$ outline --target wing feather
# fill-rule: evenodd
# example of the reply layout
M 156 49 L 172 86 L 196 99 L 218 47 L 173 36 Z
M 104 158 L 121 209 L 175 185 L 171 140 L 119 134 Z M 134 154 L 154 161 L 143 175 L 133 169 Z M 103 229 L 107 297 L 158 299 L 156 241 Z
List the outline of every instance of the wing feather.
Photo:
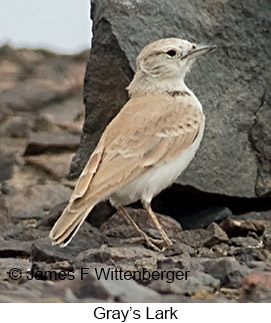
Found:
M 200 125 L 203 117 L 201 111 L 195 106 L 177 100 L 173 98 L 166 98 L 159 95 L 153 95 L 152 97 L 142 98 L 135 98 L 128 101 L 116 118 L 111 122 L 103 134 L 99 144 L 93 153 L 81 176 L 72 196 L 73 200 L 80 198 L 77 202 L 78 207 L 86 202 L 86 200 L 100 200 L 105 199 L 117 188 L 131 181 L 151 167 L 160 163 L 166 162 L 174 158 L 192 144 L 198 134 Z

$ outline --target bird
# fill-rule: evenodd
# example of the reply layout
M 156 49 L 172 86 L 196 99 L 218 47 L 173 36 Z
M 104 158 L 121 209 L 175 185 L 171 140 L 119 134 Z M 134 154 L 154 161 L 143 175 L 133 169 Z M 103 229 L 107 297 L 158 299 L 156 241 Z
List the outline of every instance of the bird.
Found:
M 153 197 L 172 184 L 188 166 L 198 149 L 203 136 L 205 119 L 201 104 L 195 95 L 185 83 L 184 79 L 196 59 L 204 54 L 212 50 L 217 46 L 192 43 L 184 39 L 176 38 L 165 38 L 154 41 L 143 48 L 136 59 L 136 72 L 128 88 L 129 99 L 117 115 L 107 126 L 84 168 L 77 182 L 67 205 L 51 230 L 49 236 L 53 244 L 65 247 L 73 238 L 88 215 L 96 204 L 102 201 L 109 200 L 111 204 L 134 228 L 138 234 L 138 240 L 143 240 L 146 247 L 158 251 L 163 250 L 173 243 L 169 238 L 159 222 L 151 207 L 151 201 Z M 146 234 L 129 215 L 125 206 L 137 201 L 141 201 L 143 207 L 162 239 L 154 239 Z

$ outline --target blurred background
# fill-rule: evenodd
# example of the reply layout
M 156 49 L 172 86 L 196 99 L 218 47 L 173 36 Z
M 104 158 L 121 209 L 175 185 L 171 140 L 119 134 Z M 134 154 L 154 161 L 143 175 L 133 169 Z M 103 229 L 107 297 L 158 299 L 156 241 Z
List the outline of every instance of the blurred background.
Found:
M 81 0 L 77 1 L 73 0 L 29 0 L 25 1 L 17 0 L 0 0 L 0 47 L 4 42 L 16 47 L 45 48 L 60 53 L 72 54 L 80 52 L 85 49 L 90 47 L 91 33 L 90 4 L 90 0 Z
M 68 177 L 71 160 L 79 145 L 84 116 L 83 91 L 83 81 L 91 43 L 90 0 L 29 0 L 25 1 L 17 0 L 0 0 L 0 224 L 12 222 L 21 217 L 36 215 L 42 216 L 53 206 L 68 199 L 71 191 Z M 6 205 L 6 218 L 1 211 L 1 205 Z M 38 203 L 33 209 L 28 208 L 34 200 Z M 39 199 L 35 198 L 38 193 Z

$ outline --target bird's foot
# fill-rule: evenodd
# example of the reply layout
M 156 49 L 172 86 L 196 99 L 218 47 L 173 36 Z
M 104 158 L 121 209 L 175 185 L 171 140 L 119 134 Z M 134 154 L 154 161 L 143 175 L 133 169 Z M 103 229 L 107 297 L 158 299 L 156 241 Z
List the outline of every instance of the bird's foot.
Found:
M 163 251 L 168 245 L 164 240 L 160 239 L 155 239 L 148 236 L 145 233 L 140 236 L 129 239 L 129 243 L 134 244 L 138 243 L 142 243 L 146 245 L 149 248 L 155 251 Z

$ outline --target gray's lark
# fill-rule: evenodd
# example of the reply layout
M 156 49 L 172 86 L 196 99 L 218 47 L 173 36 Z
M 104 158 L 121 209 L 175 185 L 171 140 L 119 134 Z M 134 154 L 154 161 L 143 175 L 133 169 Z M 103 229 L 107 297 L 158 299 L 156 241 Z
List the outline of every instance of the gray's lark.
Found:
M 184 82 L 185 75 L 189 70 L 194 60 L 203 54 L 212 50 L 215 46 L 196 45 L 185 40 L 174 38 L 168 38 L 156 41 L 146 46 L 137 57 L 137 69 L 134 77 L 128 88 L 130 99 L 106 128 L 83 171 L 71 196 L 68 204 L 50 232 L 50 237 L 55 245 L 65 246 L 70 242 L 93 207 L 100 201 L 109 199 L 111 203 L 135 228 L 148 246 L 156 250 L 172 243 L 158 221 L 150 206 L 152 198 L 171 184 L 184 170 L 193 158 L 200 144 L 204 129 L 204 116 L 200 102 Z M 138 200 L 139 199 L 162 237 L 161 241 L 150 238 L 141 230 L 123 207 Z

